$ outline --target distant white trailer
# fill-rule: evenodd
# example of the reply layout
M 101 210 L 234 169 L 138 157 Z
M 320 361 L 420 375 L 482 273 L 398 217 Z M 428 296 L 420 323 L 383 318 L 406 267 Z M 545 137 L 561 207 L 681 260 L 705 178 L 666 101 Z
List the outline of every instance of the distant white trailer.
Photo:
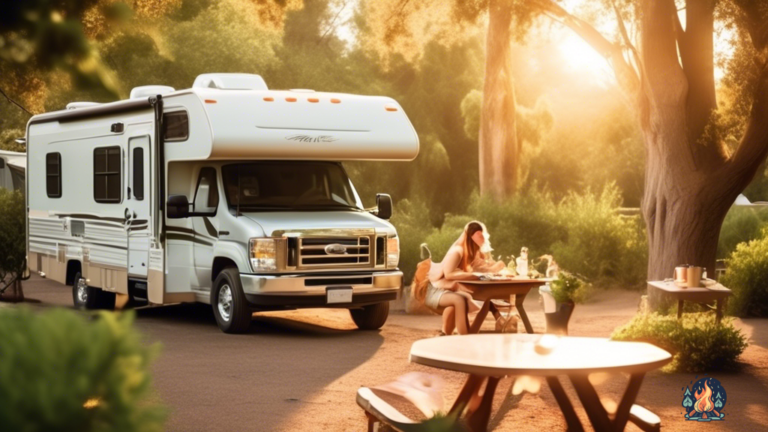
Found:
M 394 227 L 388 221 L 392 207 L 390 196 L 379 193 L 377 210 L 366 210 L 340 162 L 353 160 L 404 161 L 415 159 L 419 149 L 418 137 L 401 106 L 391 98 L 297 90 L 269 91 L 260 76 L 244 74 L 208 74 L 199 76 L 191 89 L 177 91 L 167 86 L 138 87 L 131 92 L 132 99 L 100 105 L 70 104 L 71 109 L 34 116 L 28 124 L 28 260 L 30 269 L 72 286 L 75 305 L 90 308 L 113 308 L 130 304 L 211 303 L 220 328 L 227 333 L 247 330 L 253 311 L 310 307 L 346 307 L 360 328 L 380 328 L 387 318 L 389 301 L 395 299 L 402 285 L 402 272 L 398 271 L 399 241 Z
M 26 164 L 26 154 L 24 153 L 5 151 L 0 150 L 0 188 L 3 188 L 11 190 L 24 190 L 24 184 Z

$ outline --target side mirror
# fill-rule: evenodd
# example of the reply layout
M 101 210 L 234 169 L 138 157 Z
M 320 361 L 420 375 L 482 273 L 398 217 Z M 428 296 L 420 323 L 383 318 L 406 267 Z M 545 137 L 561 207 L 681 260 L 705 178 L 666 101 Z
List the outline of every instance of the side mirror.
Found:
M 189 205 L 188 198 L 184 195 L 172 195 L 168 197 L 167 204 L 167 218 L 172 219 L 185 218 L 189 217 Z
M 377 194 L 376 198 L 378 211 L 377 211 L 376 215 L 380 218 L 387 220 L 391 218 L 392 214 L 392 201 L 390 195 L 386 194 Z

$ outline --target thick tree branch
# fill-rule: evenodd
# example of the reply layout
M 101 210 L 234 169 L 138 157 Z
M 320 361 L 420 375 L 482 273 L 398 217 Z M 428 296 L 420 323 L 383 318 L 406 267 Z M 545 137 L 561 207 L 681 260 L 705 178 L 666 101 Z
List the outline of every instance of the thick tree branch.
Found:
M 761 163 L 768 157 L 768 65 L 764 64 L 760 73 L 760 77 L 754 92 L 755 97 L 753 103 L 745 133 L 739 146 L 727 165 L 727 174 L 731 177 L 743 180 L 734 186 L 739 192 L 744 189 L 752 179 Z

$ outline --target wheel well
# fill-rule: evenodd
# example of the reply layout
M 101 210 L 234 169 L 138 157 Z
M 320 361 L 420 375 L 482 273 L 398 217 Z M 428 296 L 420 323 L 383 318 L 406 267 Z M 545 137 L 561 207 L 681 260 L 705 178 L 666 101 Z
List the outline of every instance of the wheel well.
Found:
M 230 267 L 238 268 L 235 262 L 228 258 L 222 257 L 216 257 L 213 262 L 211 276 L 211 280 L 214 281 L 223 269 Z
M 72 285 L 74 282 L 74 277 L 76 273 L 82 271 L 82 267 L 80 262 L 75 260 L 71 260 L 67 262 L 66 279 L 66 285 Z

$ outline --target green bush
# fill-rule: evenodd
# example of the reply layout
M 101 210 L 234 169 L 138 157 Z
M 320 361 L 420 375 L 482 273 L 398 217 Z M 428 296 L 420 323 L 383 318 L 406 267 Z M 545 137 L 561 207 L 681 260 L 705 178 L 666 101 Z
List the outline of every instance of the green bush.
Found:
M 768 316 L 768 227 L 762 232 L 762 238 L 738 245 L 727 261 L 727 271 L 721 279 L 722 284 L 732 290 L 733 294 L 728 302 L 728 312 L 733 315 L 740 316 Z
M 150 394 L 149 364 L 158 347 L 146 347 L 137 332 L 132 329 L 133 313 L 118 314 L 105 312 L 90 318 L 70 310 L 56 309 L 38 313 L 23 309 L 0 309 L 0 424 L 3 430 L 24 432 L 63 431 L 163 431 L 164 409 L 145 400 Z
M 726 216 L 722 225 L 719 238 L 717 256 L 720 259 L 727 258 L 735 251 L 738 244 L 750 241 L 761 237 L 761 230 L 768 225 L 768 208 L 732 207 Z
M 647 243 L 644 226 L 637 218 L 627 218 L 618 214 L 617 210 L 621 204 L 621 193 L 613 183 L 607 185 L 599 195 L 588 190 L 582 195 L 571 193 L 559 204 L 557 213 L 558 221 L 566 232 L 565 239 L 553 243 L 551 252 L 561 267 L 576 272 L 597 283 L 607 280 L 614 281 L 629 286 L 644 284 L 647 265 Z
M 26 267 L 26 239 L 25 216 L 25 200 L 21 191 L 10 191 L 0 187 L 0 293 L 22 276 Z
M 616 212 L 621 202 L 618 189 L 611 183 L 599 194 L 588 191 L 581 195 L 571 194 L 559 202 L 548 192 L 535 188 L 499 203 L 487 196 L 473 195 L 466 215 L 447 215 L 441 227 L 437 230 L 429 225 L 424 207 L 406 201 L 399 203 L 393 222 L 398 229 L 401 240 L 401 267 L 408 282 L 418 260 L 418 245 L 423 242 L 428 243 L 434 261 L 440 261 L 452 243 L 457 239 L 466 223 L 476 219 L 484 222 L 490 232 L 494 258 L 509 262 L 510 256 L 518 256 L 523 245 L 529 248 L 529 258 L 533 263 L 541 255 L 552 254 L 561 268 L 584 276 L 592 283 L 602 284 L 613 282 L 628 286 L 644 285 L 647 263 L 647 245 L 644 225 L 640 219 L 623 217 Z
M 719 326 L 715 321 L 715 314 L 711 312 L 684 314 L 679 321 L 675 315 L 661 315 L 657 313 L 639 313 L 627 324 L 617 329 L 610 337 L 615 340 L 649 342 L 674 354 L 673 361 L 662 370 L 666 372 L 685 372 L 696 373 L 734 368 L 738 356 L 747 348 L 746 338 L 733 325 L 731 319 L 725 318 Z
M 552 295 L 558 303 L 568 303 L 572 301 L 576 303 L 580 303 L 587 299 L 587 289 L 588 285 L 575 276 L 567 272 L 561 271 L 556 279 L 551 282 L 551 287 Z

